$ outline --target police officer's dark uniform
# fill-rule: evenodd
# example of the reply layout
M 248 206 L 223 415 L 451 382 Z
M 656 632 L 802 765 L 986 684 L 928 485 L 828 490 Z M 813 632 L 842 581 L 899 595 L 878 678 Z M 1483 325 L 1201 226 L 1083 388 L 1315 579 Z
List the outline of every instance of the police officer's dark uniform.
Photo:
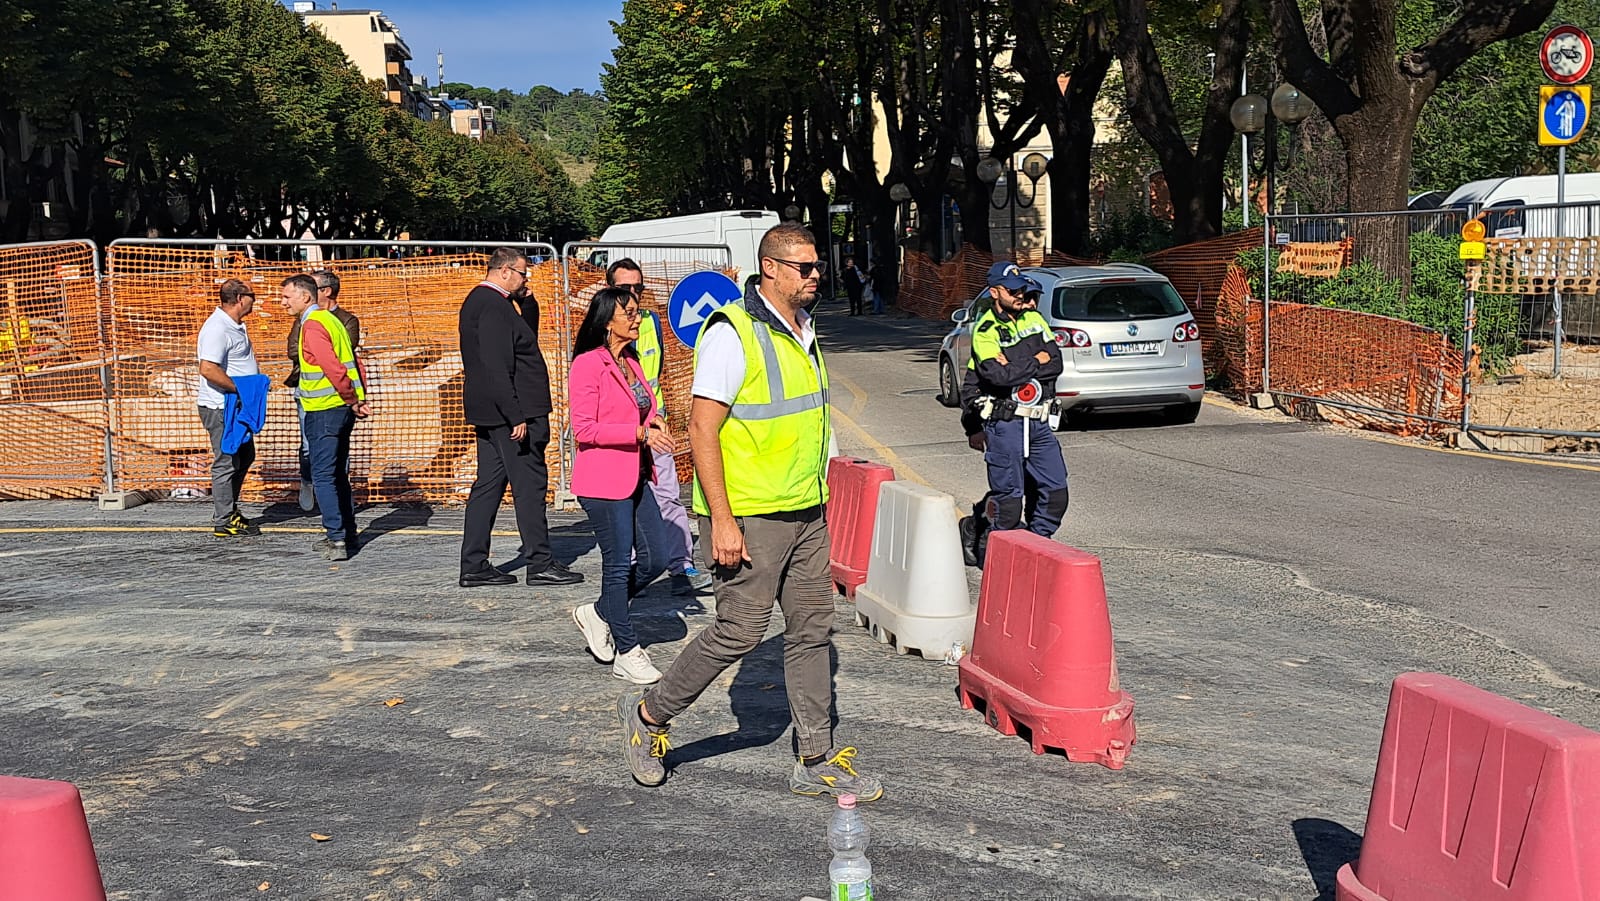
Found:
M 973 326 L 972 350 L 961 391 L 963 425 L 970 440 L 980 431 L 985 435 L 985 460 L 990 491 L 961 524 L 964 553 L 969 565 L 981 565 L 988 531 L 1021 528 L 1026 507 L 1028 530 L 1047 538 L 1055 534 L 1069 505 L 1067 474 L 1061 449 L 1051 424 L 1056 380 L 1063 370 L 1061 353 L 1048 322 L 1028 302 L 1019 310 L 1006 310 L 997 296 L 993 305 Z M 1019 296 L 1036 295 L 1042 287 L 1011 262 L 995 262 L 988 274 L 988 285 Z M 1023 452 L 1026 429 L 1027 455 Z

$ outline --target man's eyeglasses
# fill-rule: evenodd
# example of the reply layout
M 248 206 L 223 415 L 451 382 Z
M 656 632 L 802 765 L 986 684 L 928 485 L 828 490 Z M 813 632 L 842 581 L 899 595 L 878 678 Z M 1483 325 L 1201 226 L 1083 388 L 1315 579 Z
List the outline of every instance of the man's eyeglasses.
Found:
M 505 269 L 521 276 L 525 281 L 528 277 L 530 271 L 525 269 L 520 270 L 510 266 L 506 266 Z
M 823 261 L 814 261 L 800 262 L 777 258 L 768 258 L 780 263 L 793 267 L 802 278 L 808 278 L 815 274 L 819 276 L 825 275 L 827 271 L 827 263 Z
M 641 294 L 644 288 L 643 283 L 632 283 L 630 284 L 618 284 L 613 286 L 617 289 L 627 291 L 637 296 Z

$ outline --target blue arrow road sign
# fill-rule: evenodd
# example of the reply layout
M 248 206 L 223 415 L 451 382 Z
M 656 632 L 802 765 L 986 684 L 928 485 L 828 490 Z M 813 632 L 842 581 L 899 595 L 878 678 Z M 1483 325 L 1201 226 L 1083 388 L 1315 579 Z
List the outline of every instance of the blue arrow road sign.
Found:
M 684 345 L 693 348 L 705 320 L 718 308 L 741 297 L 742 292 L 734 281 L 722 273 L 714 271 L 700 271 L 687 276 L 675 285 L 670 295 L 668 305 L 668 323 L 676 336 Z
M 1545 128 L 1551 135 L 1563 141 L 1572 140 L 1583 131 L 1589 111 L 1584 101 L 1577 92 L 1570 90 L 1560 90 L 1551 94 L 1542 111 Z

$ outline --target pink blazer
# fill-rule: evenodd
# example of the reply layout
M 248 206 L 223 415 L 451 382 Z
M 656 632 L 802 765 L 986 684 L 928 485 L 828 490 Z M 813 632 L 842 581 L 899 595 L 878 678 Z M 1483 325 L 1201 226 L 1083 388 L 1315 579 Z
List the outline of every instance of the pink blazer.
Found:
M 638 486 L 641 469 L 641 454 L 646 449 L 636 441 L 641 419 L 637 401 L 614 356 L 605 346 L 580 354 L 572 363 L 568 384 L 570 423 L 577 449 L 570 488 L 575 496 L 615 500 L 629 498 Z M 644 385 L 645 377 L 638 361 L 630 358 L 628 362 L 638 382 Z M 649 422 L 659 414 L 652 395 L 648 414 L 642 422 Z

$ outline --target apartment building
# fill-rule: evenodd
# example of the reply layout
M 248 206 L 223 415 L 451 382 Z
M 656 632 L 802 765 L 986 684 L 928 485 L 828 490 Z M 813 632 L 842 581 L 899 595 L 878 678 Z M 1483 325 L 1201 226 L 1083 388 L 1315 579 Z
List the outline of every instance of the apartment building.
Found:
M 318 28 L 331 40 L 339 45 L 365 79 L 379 83 L 388 103 L 416 115 L 422 95 L 407 64 L 413 59 L 411 51 L 393 22 L 379 9 L 339 9 L 336 2 L 322 10 L 314 0 L 295 0 L 293 8 L 307 24 Z
M 448 93 L 425 98 L 429 113 L 425 118 L 446 122 L 452 132 L 480 141 L 496 132 L 495 106 L 450 97 Z

